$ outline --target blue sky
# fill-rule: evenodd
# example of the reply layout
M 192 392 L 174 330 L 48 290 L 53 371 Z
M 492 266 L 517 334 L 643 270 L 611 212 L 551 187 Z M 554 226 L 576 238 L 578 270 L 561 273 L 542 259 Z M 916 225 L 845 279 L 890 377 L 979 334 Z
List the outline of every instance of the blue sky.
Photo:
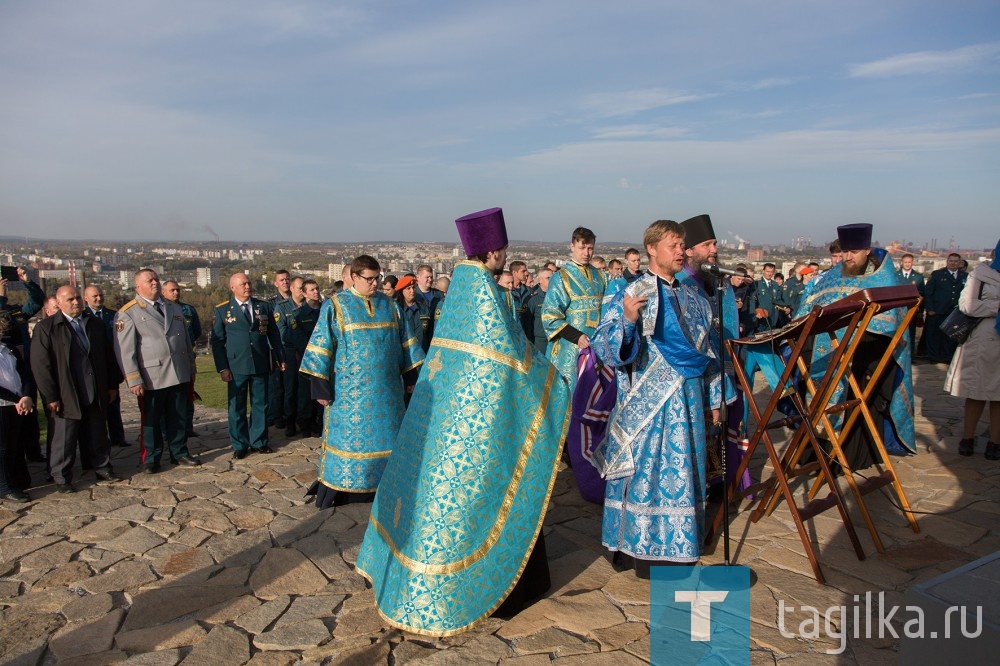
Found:
M 8 0 L 0 5 L 0 208 L 2 231 L 40 237 L 211 240 L 210 228 L 225 240 L 455 240 L 454 217 L 496 205 L 503 206 L 511 239 L 565 240 L 575 225 L 590 226 L 601 239 L 634 243 L 654 218 L 682 219 L 708 211 L 720 236 L 774 244 L 802 235 L 827 242 L 839 223 L 872 221 L 876 239 L 994 247 L 1000 227 L 1000 5 L 995 1 L 843 0 L 835 3 L 809 0 L 440 2 L 88 1 Z

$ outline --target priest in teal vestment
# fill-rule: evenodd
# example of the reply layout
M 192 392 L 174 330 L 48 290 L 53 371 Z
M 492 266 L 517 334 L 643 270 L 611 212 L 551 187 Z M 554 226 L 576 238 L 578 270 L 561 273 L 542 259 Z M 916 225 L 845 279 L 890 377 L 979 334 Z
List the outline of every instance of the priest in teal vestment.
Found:
M 570 245 L 571 261 L 563 265 L 551 278 L 542 308 L 541 318 L 548 340 L 548 357 L 566 379 L 571 389 L 575 388 L 577 375 L 577 360 L 580 350 L 589 346 L 589 341 L 600 321 L 602 304 L 608 281 L 604 272 L 590 265 L 596 239 L 595 234 L 587 228 L 578 227 L 573 233 Z
M 394 302 L 376 289 L 380 266 L 374 258 L 362 254 L 350 266 L 355 285 L 324 302 L 300 365 L 300 372 L 311 376 L 311 396 L 325 406 L 317 489 L 317 507 L 322 508 L 351 501 L 351 494 L 361 495 L 374 493 L 390 455 L 404 412 L 404 383 L 412 388 L 425 355 L 414 333 L 399 316 Z
M 496 207 L 456 220 L 466 254 L 473 258 L 457 265 L 427 357 L 374 501 L 366 534 L 356 561 L 357 570 L 372 583 L 379 612 L 388 624 L 419 635 L 446 636 L 467 630 L 492 614 L 507 615 L 518 611 L 521 604 L 543 593 L 550 585 L 540 531 L 555 478 L 569 414 L 569 391 L 558 371 L 529 343 L 493 273 L 505 264 L 507 239 L 501 210 Z

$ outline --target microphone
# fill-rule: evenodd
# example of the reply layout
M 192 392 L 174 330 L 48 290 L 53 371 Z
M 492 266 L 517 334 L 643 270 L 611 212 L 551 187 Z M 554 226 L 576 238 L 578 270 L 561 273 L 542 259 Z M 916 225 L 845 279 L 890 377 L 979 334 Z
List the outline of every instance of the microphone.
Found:
M 700 266 L 702 271 L 716 275 L 722 275 L 744 277 L 748 277 L 747 273 L 742 269 L 729 269 L 713 264 L 705 263 Z

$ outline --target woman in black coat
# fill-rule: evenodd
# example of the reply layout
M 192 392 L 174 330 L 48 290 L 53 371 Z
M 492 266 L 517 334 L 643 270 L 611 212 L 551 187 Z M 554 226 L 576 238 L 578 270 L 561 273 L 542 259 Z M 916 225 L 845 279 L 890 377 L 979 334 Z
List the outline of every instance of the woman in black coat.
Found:
M 9 339 L 14 323 L 8 312 L 0 310 L 0 500 L 5 502 L 24 503 L 30 499 L 24 491 L 30 484 L 30 477 L 18 435 L 19 420 L 17 416 L 31 413 L 34 409 L 33 393 L 34 388 L 28 367 L 17 347 L 8 344 Z

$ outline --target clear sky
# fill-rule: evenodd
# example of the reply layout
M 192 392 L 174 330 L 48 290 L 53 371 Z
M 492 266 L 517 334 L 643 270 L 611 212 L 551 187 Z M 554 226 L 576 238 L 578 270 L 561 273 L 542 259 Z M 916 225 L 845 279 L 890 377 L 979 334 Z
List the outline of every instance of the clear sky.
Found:
M 492 206 L 503 206 L 511 239 L 560 241 L 581 223 L 608 241 L 636 242 L 649 221 L 710 213 L 719 236 L 775 244 L 801 234 L 825 243 L 843 222 L 872 221 L 876 240 L 955 241 L 964 247 L 994 247 L 1000 230 L 1000 5 L 996 0 L 622 0 L 366 1 L 4 0 L 0 10 L 0 232 L 48 238 L 193 239 L 318 241 L 455 240 L 454 217 Z

